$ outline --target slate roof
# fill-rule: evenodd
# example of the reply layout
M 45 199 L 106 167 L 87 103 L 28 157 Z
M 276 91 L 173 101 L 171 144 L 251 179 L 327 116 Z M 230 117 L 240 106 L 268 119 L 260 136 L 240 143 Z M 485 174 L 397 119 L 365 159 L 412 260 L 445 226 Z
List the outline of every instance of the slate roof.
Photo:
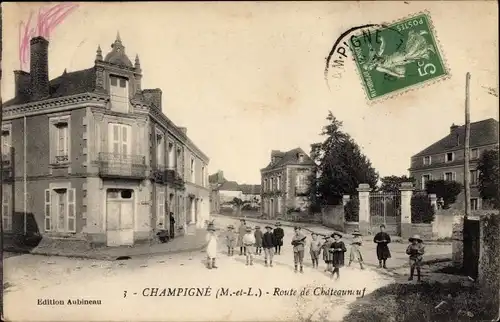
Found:
M 272 152 L 272 156 L 277 156 L 281 158 L 277 162 L 273 164 L 272 161 L 264 168 L 260 171 L 269 170 L 282 167 L 286 165 L 308 165 L 316 166 L 313 160 L 299 147 L 286 152 L 284 152 L 273 150 Z M 299 162 L 299 154 L 304 154 L 303 162 Z
M 492 118 L 481 121 L 470 123 L 470 148 L 475 147 L 493 144 L 498 144 L 499 140 L 499 122 Z M 454 131 L 413 156 L 416 157 L 437 154 L 452 150 L 463 149 L 465 142 L 465 124 L 456 128 Z
M 241 191 L 241 190 L 237 182 L 233 181 L 226 181 L 218 188 L 219 192 L 220 190 L 225 191 Z
M 76 71 L 68 73 L 66 71 L 60 76 L 49 81 L 49 98 L 55 98 L 74 95 L 89 92 L 93 92 L 95 88 L 96 75 L 94 67 L 88 69 Z M 32 100 L 27 96 L 17 96 L 3 104 L 3 106 L 10 106 L 28 103 Z
M 259 185 L 242 184 L 240 185 L 239 186 L 240 190 L 244 193 L 242 194 L 260 194 L 261 190 L 261 186 Z

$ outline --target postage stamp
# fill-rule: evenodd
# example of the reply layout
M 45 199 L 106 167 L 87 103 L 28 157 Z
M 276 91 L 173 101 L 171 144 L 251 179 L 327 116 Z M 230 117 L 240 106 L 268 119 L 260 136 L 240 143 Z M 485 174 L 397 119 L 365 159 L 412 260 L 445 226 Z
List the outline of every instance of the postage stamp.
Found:
M 445 61 L 440 51 L 432 22 L 428 13 L 424 12 L 388 25 L 374 32 L 375 41 L 366 41 L 366 33 L 351 37 L 350 46 L 353 51 L 357 70 L 360 76 L 369 101 L 376 101 L 396 96 L 416 88 L 432 84 L 449 76 L 449 71 L 446 66 Z

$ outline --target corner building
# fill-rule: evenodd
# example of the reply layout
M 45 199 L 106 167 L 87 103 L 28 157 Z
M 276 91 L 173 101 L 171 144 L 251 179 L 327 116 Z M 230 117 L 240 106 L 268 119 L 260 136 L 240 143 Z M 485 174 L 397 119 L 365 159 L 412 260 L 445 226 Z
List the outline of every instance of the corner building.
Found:
M 67 72 L 49 81 L 48 41 L 41 37 L 31 38 L 30 73 L 15 70 L 15 97 L 3 104 L 4 119 L 2 125 L 3 197 L 2 218 L 6 235 L 38 233 L 47 238 L 81 241 L 92 244 L 112 246 L 129 245 L 152 238 L 158 229 L 170 229 L 169 212 L 174 212 L 176 236 L 203 226 L 209 215 L 208 157 L 188 138 L 186 128 L 176 126 L 162 111 L 162 91 L 158 89 L 142 89 L 141 82 L 143 76 L 138 55 L 133 64 L 126 54 L 124 46 L 118 34 L 109 52 L 104 58 L 98 46 L 93 67 L 83 70 Z

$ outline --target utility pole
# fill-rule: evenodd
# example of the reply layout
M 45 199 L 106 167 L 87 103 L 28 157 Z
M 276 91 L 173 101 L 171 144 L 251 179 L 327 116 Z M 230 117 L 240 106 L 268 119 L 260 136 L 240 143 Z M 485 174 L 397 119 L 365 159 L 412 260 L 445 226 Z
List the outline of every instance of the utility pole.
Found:
M 471 210 L 470 199 L 470 171 L 469 167 L 470 153 L 470 95 L 469 91 L 470 83 L 470 74 L 471 73 L 467 72 L 466 77 L 466 86 L 465 109 L 465 133 L 464 156 L 464 174 L 465 208 L 465 218 L 469 218 Z

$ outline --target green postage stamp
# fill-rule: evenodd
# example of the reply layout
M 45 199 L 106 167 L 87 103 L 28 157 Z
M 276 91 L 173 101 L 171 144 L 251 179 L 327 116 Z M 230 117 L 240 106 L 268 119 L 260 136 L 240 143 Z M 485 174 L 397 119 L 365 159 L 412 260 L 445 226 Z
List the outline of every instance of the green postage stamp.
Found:
M 350 46 L 353 51 L 357 69 L 369 100 L 373 101 L 398 95 L 418 87 L 430 84 L 448 77 L 449 73 L 442 55 L 439 50 L 438 44 L 430 18 L 427 13 L 420 13 L 411 17 L 396 22 L 371 32 L 365 32 L 350 38 Z

